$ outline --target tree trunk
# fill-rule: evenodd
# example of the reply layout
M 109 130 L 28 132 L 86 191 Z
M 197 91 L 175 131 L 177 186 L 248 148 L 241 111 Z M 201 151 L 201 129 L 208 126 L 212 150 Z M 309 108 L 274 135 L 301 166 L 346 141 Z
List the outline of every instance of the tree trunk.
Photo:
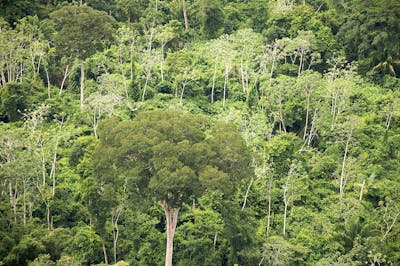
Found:
M 310 93 L 307 93 L 306 111 L 305 128 L 304 126 L 303 140 L 305 140 L 307 135 L 308 124 L 309 118 L 310 101 Z
M 211 95 L 211 103 L 215 102 L 214 101 L 215 86 L 216 74 L 217 69 L 216 67 L 216 63 L 214 66 L 214 70 L 212 82 Z
M 182 86 L 180 98 L 180 104 L 182 104 L 184 92 L 186 85 L 185 81 L 183 84 L 182 82 Z
M 113 235 L 113 249 L 114 263 L 117 263 L 117 247 L 119 234 L 119 230 L 117 226 L 114 228 Z
M 104 259 L 105 264 L 108 264 L 108 259 L 107 252 L 104 239 L 102 237 L 102 247 Z
M 298 71 L 298 78 L 300 76 L 302 69 L 303 62 L 303 58 L 304 56 L 302 51 L 300 58 L 299 66 Z
M 60 87 L 59 94 L 60 95 L 61 95 L 65 82 L 69 74 L 68 69 L 69 71 L 69 64 L 67 64 L 64 74 L 62 82 Z
M 85 77 L 84 62 L 85 61 L 81 60 L 81 72 L 80 89 L 80 107 L 81 111 L 83 110 L 84 98 L 84 83 Z
M 48 70 L 45 64 L 44 66 L 45 71 L 47 82 L 47 89 L 48 97 L 50 100 L 51 96 L 51 87 L 49 75 Z
M 244 201 L 242 207 L 242 211 L 245 207 L 247 202 L 248 195 L 250 191 L 252 185 L 254 181 L 254 178 L 252 178 L 247 188 L 245 195 Z
M 185 0 L 182 0 L 182 7 L 184 19 L 185 26 L 185 30 L 188 31 L 189 27 L 188 18 L 187 13 L 186 4 Z
M 14 222 L 17 223 L 17 189 L 17 181 L 15 186 L 15 190 L 13 193 L 12 183 L 10 180 L 9 185 L 9 194 L 11 206 L 13 210 Z
M 142 102 L 144 102 L 145 98 L 146 91 L 149 79 L 150 79 L 150 74 L 149 72 L 146 76 L 146 80 L 144 86 L 142 96 Z
M 47 214 L 47 220 L 48 230 L 51 230 L 52 229 L 50 215 L 51 217 L 50 212 L 51 214 L 50 208 L 50 204 L 48 201 L 47 203 L 45 202 Z
M 352 134 L 352 130 L 351 130 L 346 141 L 344 156 L 343 157 L 341 170 L 340 181 L 339 189 L 340 195 L 340 199 L 342 199 L 344 194 L 344 189 L 346 185 L 345 175 L 345 171 L 347 158 L 348 153 L 349 145 L 351 138 Z
M 360 189 L 359 201 L 361 201 L 363 196 L 363 192 L 365 185 L 365 181 L 364 179 Z
M 5 86 L 6 84 L 6 80 L 5 76 L 4 71 L 0 71 L 1 75 L 1 86 Z
M 27 215 L 26 200 L 26 182 L 24 179 L 23 184 L 23 223 L 25 227 L 27 221 L 27 217 L 26 213 Z
M 168 203 L 164 201 L 163 203 L 163 207 L 165 212 L 166 220 L 167 242 L 166 253 L 165 266 L 172 266 L 173 250 L 173 242 L 174 234 L 176 229 L 179 211 L 180 208 L 175 208 L 171 207 Z
M 272 176 L 270 176 L 268 184 L 268 194 L 267 198 L 268 202 L 267 217 L 267 229 L 266 227 L 267 232 L 266 233 L 268 237 L 269 235 L 270 228 L 271 212 L 271 201 L 272 183 Z
M 225 106 L 226 94 L 227 85 L 229 74 L 229 67 L 230 66 L 226 65 L 225 70 L 225 78 L 224 82 L 223 95 L 223 107 Z
M 286 227 L 287 211 L 288 205 L 286 193 L 287 193 L 286 189 L 285 188 L 284 195 L 284 210 L 283 225 L 283 236 L 285 236 L 286 232 Z
M 164 48 L 166 44 L 163 43 L 161 46 L 162 50 L 161 48 L 160 69 L 161 80 L 164 81 L 163 65 L 164 57 Z

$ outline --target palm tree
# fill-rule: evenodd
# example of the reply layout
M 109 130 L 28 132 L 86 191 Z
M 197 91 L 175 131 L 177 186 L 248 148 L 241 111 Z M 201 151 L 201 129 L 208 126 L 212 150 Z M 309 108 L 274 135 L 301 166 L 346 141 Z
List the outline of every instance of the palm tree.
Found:
M 384 73 L 388 73 L 393 76 L 396 76 L 395 66 L 400 66 L 400 60 L 392 60 L 394 59 L 390 56 L 383 62 L 381 62 L 373 67 L 372 70 L 373 73 L 377 72 L 375 71 L 380 71 Z

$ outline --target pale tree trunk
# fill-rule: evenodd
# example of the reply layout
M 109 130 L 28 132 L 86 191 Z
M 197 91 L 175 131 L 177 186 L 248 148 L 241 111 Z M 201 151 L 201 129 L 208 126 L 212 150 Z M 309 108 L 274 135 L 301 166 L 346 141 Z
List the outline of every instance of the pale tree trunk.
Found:
M 181 85 L 181 91 L 180 100 L 180 104 L 182 104 L 184 92 L 186 86 L 186 82 L 183 82 Z
M 185 30 L 188 31 L 189 27 L 188 18 L 187 13 L 186 4 L 185 0 L 182 0 L 182 7 L 184 19 L 185 26 Z
M 84 86 L 85 77 L 84 62 L 85 61 L 81 60 L 81 72 L 80 89 L 80 107 L 81 111 L 83 110 L 84 100 Z
M 213 248 L 215 252 L 217 240 L 218 234 L 218 232 L 216 232 L 213 239 Z
M 227 84 L 229 76 L 229 67 L 227 64 L 225 67 L 225 78 L 224 82 L 223 95 L 223 107 L 225 106 L 226 94 Z
M 287 192 L 288 194 L 287 187 L 288 182 L 286 182 L 286 184 L 284 188 L 283 198 L 284 204 L 284 209 L 283 226 L 283 236 L 287 235 L 286 234 L 286 225 L 287 215 L 288 201 L 288 197 Z
M 1 76 L 1 86 L 5 86 L 6 84 L 6 80 L 5 76 L 4 71 L 2 71 L 0 72 Z
M 272 180 L 273 182 L 272 176 L 270 176 L 268 184 L 268 192 L 267 199 L 268 203 L 267 216 L 267 229 L 266 227 L 267 232 L 266 233 L 268 237 L 269 235 L 270 229 L 271 211 L 271 200 L 272 184 Z
M 49 75 L 48 70 L 45 64 L 44 67 L 46 75 L 47 83 L 48 97 L 50 100 L 51 96 L 51 87 Z
M 307 132 L 309 119 L 310 100 L 310 93 L 307 93 L 306 110 L 305 127 L 304 126 L 303 140 L 305 140 L 307 136 Z
M 304 56 L 302 51 L 301 53 L 299 65 L 298 72 L 298 78 L 300 75 L 302 70 L 303 62 L 303 58 Z
M 10 180 L 9 185 L 9 194 L 11 207 L 13 211 L 14 218 L 14 222 L 17 223 L 17 197 L 18 191 L 17 187 L 17 183 L 16 181 L 14 192 L 12 187 L 12 183 Z
M 283 115 L 283 108 L 282 99 L 280 95 L 279 97 L 279 117 L 281 130 L 283 130 L 286 134 L 286 128 Z
M 151 73 L 147 73 L 146 75 L 146 79 L 143 90 L 142 97 L 142 102 L 144 102 L 145 98 L 146 91 L 147 87 L 150 77 Z
M 296 172 L 296 164 L 292 163 L 289 170 L 285 183 L 283 187 L 283 199 L 284 207 L 283 228 L 283 234 L 284 238 L 286 234 L 287 214 L 288 208 L 290 203 L 294 201 L 293 200 L 294 195 L 293 188 L 293 184 L 294 180 L 292 179 L 296 178 L 297 173 Z
M 26 180 L 24 180 L 23 183 L 23 223 L 25 227 L 27 220 L 27 216 L 26 199 Z
M 69 74 L 68 69 L 69 71 L 69 64 L 67 64 L 64 74 L 62 82 L 60 87 L 59 94 L 60 95 L 61 95 L 65 82 Z
M 53 154 L 53 158 L 52 165 L 49 177 L 52 178 L 52 194 L 53 198 L 55 196 L 56 178 L 56 172 L 57 154 L 58 144 L 59 140 L 57 139 L 55 146 L 54 152 Z
M 342 199 L 344 194 L 344 190 L 347 182 L 346 181 L 346 176 L 345 171 L 348 153 L 350 141 L 352 136 L 352 130 L 349 131 L 348 137 L 346 141 L 345 148 L 344 156 L 343 157 L 341 170 L 340 181 L 339 189 L 340 195 L 340 199 Z
M 244 52 L 245 48 L 243 47 L 241 56 L 240 65 L 241 80 L 242 84 L 242 89 L 244 93 L 247 93 L 248 91 L 247 72 L 245 75 L 244 65 L 243 62 Z
M 311 126 L 310 130 L 308 134 L 307 140 L 307 144 L 308 148 L 310 146 L 314 136 L 315 136 L 316 132 L 315 123 L 316 123 L 317 115 L 317 109 L 318 111 L 317 107 L 314 111 L 314 114 L 311 122 Z
M 361 201 L 363 196 L 363 192 L 365 185 L 365 181 L 364 179 L 360 189 L 359 201 Z
M 160 66 L 160 70 L 161 80 L 164 81 L 163 65 L 164 57 L 164 51 L 166 43 L 162 43 L 161 48 Z
M 50 203 L 48 202 L 46 203 L 45 201 L 47 216 L 47 220 L 48 230 L 51 230 L 52 229 L 51 220 L 51 214 L 50 207 Z
M 252 185 L 254 181 L 254 178 L 252 178 L 247 188 L 245 195 L 244 201 L 242 207 L 242 211 L 245 207 L 247 202 L 248 195 L 250 191 Z
M 165 213 L 166 219 L 167 241 L 166 253 L 165 266 L 172 266 L 173 250 L 173 239 L 177 224 L 179 211 L 180 208 L 172 207 L 166 202 L 164 200 L 163 205 L 162 203 Z
M 103 238 L 101 239 L 102 243 L 102 247 L 104 259 L 105 264 L 108 264 L 108 259 L 107 252 L 104 239 Z
M 112 223 L 114 228 L 113 233 L 113 251 L 114 263 L 117 263 L 117 250 L 119 234 L 118 221 L 120 216 L 122 212 L 122 209 L 117 209 L 115 213 L 112 218 Z
M 214 69 L 212 81 L 211 96 L 211 103 L 215 102 L 214 101 L 215 85 L 216 75 L 217 67 L 215 63 L 214 65 Z

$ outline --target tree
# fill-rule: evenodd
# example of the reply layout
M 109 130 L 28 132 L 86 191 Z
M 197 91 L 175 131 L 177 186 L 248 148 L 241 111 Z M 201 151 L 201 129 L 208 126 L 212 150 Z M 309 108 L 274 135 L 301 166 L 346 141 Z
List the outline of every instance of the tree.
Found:
M 125 179 L 131 194 L 139 194 L 142 198 L 153 199 L 159 202 L 164 210 L 166 221 L 167 244 L 165 266 L 172 266 L 173 241 L 178 219 L 178 215 L 183 203 L 190 202 L 207 191 L 212 190 L 220 190 L 226 193 L 231 193 L 235 185 L 250 173 L 249 155 L 243 139 L 232 125 L 219 124 L 214 128 L 213 138 L 207 139 L 203 131 L 205 118 L 176 111 L 156 111 L 142 112 L 132 121 L 117 122 L 113 119 L 99 129 L 100 142 L 94 153 L 95 171 L 100 179 L 99 183 L 103 187 L 110 181 L 112 176 L 119 176 Z
M 87 6 L 84 5 L 80 6 L 65 6 L 51 13 L 50 16 L 56 24 L 58 31 L 55 38 L 56 47 L 61 51 L 67 55 L 72 55 L 80 59 L 81 65 L 80 101 L 81 105 L 81 109 L 83 109 L 84 97 L 84 83 L 85 79 L 84 60 L 96 52 L 102 50 L 106 45 L 105 41 L 112 39 L 113 27 L 115 20 L 104 12 L 95 10 Z
M 201 25 L 201 31 L 204 36 L 210 39 L 218 37 L 221 32 L 224 22 L 224 14 L 219 4 L 219 1 L 203 0 L 199 2 L 199 13 Z
M 172 24 L 176 24 L 176 20 L 174 23 L 170 23 L 166 25 L 160 26 L 159 27 L 159 31 L 158 29 L 155 37 L 156 39 L 159 43 L 161 47 L 160 66 L 160 68 L 161 80 L 164 81 L 164 77 L 163 66 L 165 55 L 165 48 L 168 42 L 169 42 L 175 38 L 177 34 L 176 31 L 176 27 Z
M 343 44 L 347 57 L 348 61 L 358 60 L 359 64 L 359 70 L 364 73 L 368 71 L 373 67 L 384 61 L 390 56 L 397 57 L 399 49 L 399 44 L 396 40 L 400 37 L 400 18 L 399 20 L 400 5 L 398 1 L 394 0 L 377 0 L 365 2 L 357 0 L 350 3 L 352 4 L 346 5 L 344 22 L 341 26 L 338 35 L 339 39 Z

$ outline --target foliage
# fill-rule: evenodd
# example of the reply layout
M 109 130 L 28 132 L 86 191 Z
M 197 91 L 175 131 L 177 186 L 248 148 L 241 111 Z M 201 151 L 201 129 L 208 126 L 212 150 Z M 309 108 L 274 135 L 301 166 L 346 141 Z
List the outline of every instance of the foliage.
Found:
M 0 0 L 0 265 L 163 265 L 170 224 L 168 213 L 175 213 L 174 265 L 400 265 L 400 207 L 399 203 L 400 165 L 399 59 L 400 7 L 397 0 L 355 0 L 349 1 L 315 0 L 237 1 L 92 0 L 48 1 Z

